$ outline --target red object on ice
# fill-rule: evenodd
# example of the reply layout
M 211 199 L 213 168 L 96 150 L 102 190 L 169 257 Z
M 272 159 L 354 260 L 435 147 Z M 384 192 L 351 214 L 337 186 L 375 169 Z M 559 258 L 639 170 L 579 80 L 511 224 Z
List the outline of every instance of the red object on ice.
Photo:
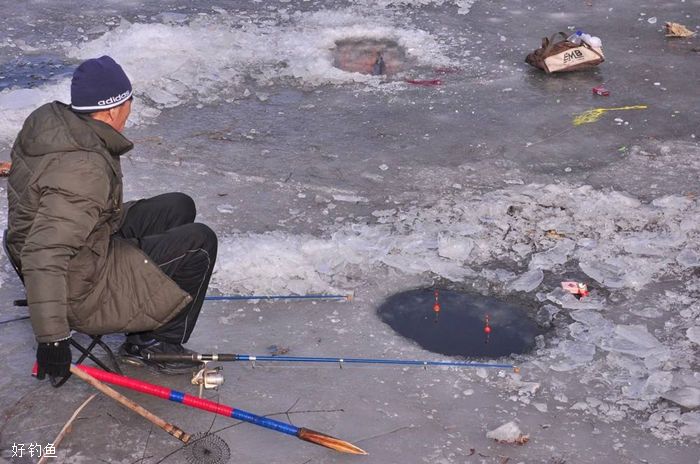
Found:
M 438 86 L 442 84 L 442 80 L 438 79 L 414 80 L 416 79 L 407 79 L 404 81 L 410 84 L 424 86 Z
M 589 291 L 587 285 L 584 283 L 572 281 L 565 281 L 561 283 L 562 289 L 572 294 L 578 298 L 585 297 L 589 295 Z
M 593 88 L 592 91 L 595 95 L 604 96 L 609 96 L 610 94 L 609 90 L 608 90 L 603 86 L 605 85 L 600 85 Z

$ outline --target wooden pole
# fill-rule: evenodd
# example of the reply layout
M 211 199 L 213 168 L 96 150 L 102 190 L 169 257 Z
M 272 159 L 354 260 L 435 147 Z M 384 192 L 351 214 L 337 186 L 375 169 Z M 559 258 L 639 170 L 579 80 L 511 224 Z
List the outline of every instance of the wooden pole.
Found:
M 190 435 L 186 433 L 176 426 L 167 422 L 144 408 L 115 390 L 101 382 L 80 368 L 79 366 L 71 365 L 70 371 L 74 375 L 78 377 L 94 387 L 98 390 L 121 404 L 125 407 L 135 412 L 162 429 L 174 437 L 186 444 L 190 439 Z
M 55 449 L 57 449 L 59 445 L 67 434 L 69 433 L 72 425 L 80 413 L 87 405 L 87 404 L 97 396 L 97 393 L 93 394 L 77 408 L 73 414 L 65 424 L 57 436 L 52 443 Z M 49 456 L 42 456 L 37 464 L 47 464 L 48 462 Z

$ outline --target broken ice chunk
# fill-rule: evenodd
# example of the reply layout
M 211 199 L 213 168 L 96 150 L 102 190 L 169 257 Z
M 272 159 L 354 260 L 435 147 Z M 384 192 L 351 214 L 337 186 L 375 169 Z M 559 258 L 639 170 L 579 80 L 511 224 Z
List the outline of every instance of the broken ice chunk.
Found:
M 517 424 L 513 421 L 506 423 L 495 429 L 487 432 L 486 437 L 495 440 L 499 442 L 508 443 L 525 444 L 529 440 L 529 436 L 523 434 Z
M 606 319 L 600 314 L 590 310 L 583 309 L 579 310 L 573 311 L 569 314 L 575 321 L 580 322 L 588 326 L 602 328 L 612 327 L 612 323 Z
M 188 17 L 186 14 L 173 12 L 162 12 L 158 14 L 153 18 L 165 24 L 180 24 L 184 23 L 188 21 Z
M 585 402 L 577 402 L 571 406 L 570 409 L 573 410 L 579 410 L 584 411 L 588 409 L 589 407 L 589 405 Z
M 543 413 L 546 413 L 548 410 L 547 404 L 545 403 L 532 403 L 533 406 L 539 411 Z
M 596 350 L 594 345 L 571 340 L 563 340 L 557 348 L 559 352 L 565 359 L 551 365 L 550 368 L 555 371 L 560 372 L 566 372 L 577 368 L 593 360 Z
M 569 257 L 575 248 L 575 242 L 571 240 L 567 239 L 561 241 L 551 248 L 543 252 L 539 253 L 533 255 L 529 264 L 529 269 L 550 269 L 556 265 L 565 264 Z
M 700 389 L 693 387 L 685 387 L 665 392 L 661 397 L 688 409 L 694 409 L 700 407 Z
M 656 352 L 669 350 L 661 344 L 654 336 L 650 334 L 645 325 L 617 325 L 610 337 L 602 339 L 599 346 L 606 351 L 618 352 L 644 358 Z
M 700 345 L 700 326 L 695 326 L 690 328 L 686 331 L 686 335 L 689 340 L 694 343 Z
M 682 245 L 685 239 L 682 235 L 678 234 L 674 235 L 670 234 L 646 233 L 639 233 L 622 239 L 621 244 L 626 251 L 632 254 L 646 256 L 658 256 L 663 257 L 669 254 L 669 249 Z
M 544 278 L 543 270 L 537 268 L 526 272 L 516 279 L 508 284 L 507 288 L 511 291 L 516 291 L 529 292 L 536 289 L 542 282 Z
M 672 384 L 673 376 L 672 372 L 653 372 L 646 380 L 642 386 L 641 390 L 639 393 L 639 397 L 644 400 L 648 400 L 652 401 L 656 400 L 669 390 Z
M 228 214 L 233 213 L 235 209 L 232 205 L 228 204 L 222 204 L 217 206 L 217 211 L 221 213 Z
M 663 315 L 663 312 L 659 309 L 655 307 L 643 307 L 645 308 L 638 309 L 634 308 L 630 310 L 631 313 L 642 317 L 649 318 L 657 318 Z
M 612 288 L 620 288 L 624 287 L 624 280 L 622 277 L 624 270 L 610 263 L 597 261 L 582 262 L 578 265 L 584 273 L 593 279 L 606 286 Z
M 535 316 L 535 320 L 537 324 L 547 329 L 550 326 L 553 319 L 561 310 L 557 307 L 553 305 L 548 304 L 541 307 L 537 312 Z
M 681 415 L 680 422 L 684 424 L 680 427 L 680 431 L 682 435 L 689 437 L 696 437 L 700 436 L 700 412 L 690 412 Z
M 689 248 L 685 248 L 677 255 L 676 260 L 679 264 L 685 268 L 698 267 L 700 266 L 700 255 L 696 251 Z
M 347 202 L 352 203 L 367 203 L 369 200 L 365 197 L 357 195 L 339 194 L 333 194 L 332 196 L 335 201 Z
M 468 258 L 474 247 L 474 241 L 466 237 L 454 236 L 450 234 L 443 233 L 438 236 L 438 255 L 442 257 L 462 262 Z
M 602 309 L 604 305 L 604 300 L 602 297 L 595 295 L 583 298 L 579 300 L 568 292 L 560 288 L 557 288 L 545 296 L 548 300 L 559 305 L 563 308 L 570 309 Z
M 372 216 L 382 219 L 389 219 L 396 214 L 396 209 L 388 209 L 384 210 L 376 210 L 371 213 Z
M 651 203 L 652 205 L 663 208 L 682 210 L 692 205 L 693 202 L 694 201 L 684 196 L 674 195 L 670 195 L 654 199 Z
M 532 396 L 541 388 L 541 384 L 537 382 L 530 382 L 521 380 L 520 375 L 514 374 L 508 378 L 506 383 L 509 390 L 517 390 L 518 395 L 523 396 Z

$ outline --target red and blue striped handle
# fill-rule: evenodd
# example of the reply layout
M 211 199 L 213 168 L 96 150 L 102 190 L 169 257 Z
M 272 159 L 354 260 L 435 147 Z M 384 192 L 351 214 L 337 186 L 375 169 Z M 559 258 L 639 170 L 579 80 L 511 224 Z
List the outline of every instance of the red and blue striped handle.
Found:
M 165 387 L 136 379 L 107 372 L 97 368 L 78 364 L 78 367 L 100 381 L 130 389 L 142 393 L 165 399 L 191 407 L 213 413 L 243 421 L 293 436 L 299 436 L 300 428 L 289 424 L 264 417 L 239 409 L 194 396 Z

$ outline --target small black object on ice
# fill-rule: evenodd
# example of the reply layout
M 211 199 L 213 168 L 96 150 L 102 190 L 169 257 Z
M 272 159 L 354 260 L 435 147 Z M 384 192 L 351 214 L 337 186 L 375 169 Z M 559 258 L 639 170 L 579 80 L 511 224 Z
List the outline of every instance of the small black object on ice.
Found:
M 224 464 L 228 462 L 231 456 L 230 449 L 226 442 L 217 435 L 205 432 L 201 432 L 191 436 L 190 441 L 185 448 L 186 457 L 188 462 L 192 464 Z

